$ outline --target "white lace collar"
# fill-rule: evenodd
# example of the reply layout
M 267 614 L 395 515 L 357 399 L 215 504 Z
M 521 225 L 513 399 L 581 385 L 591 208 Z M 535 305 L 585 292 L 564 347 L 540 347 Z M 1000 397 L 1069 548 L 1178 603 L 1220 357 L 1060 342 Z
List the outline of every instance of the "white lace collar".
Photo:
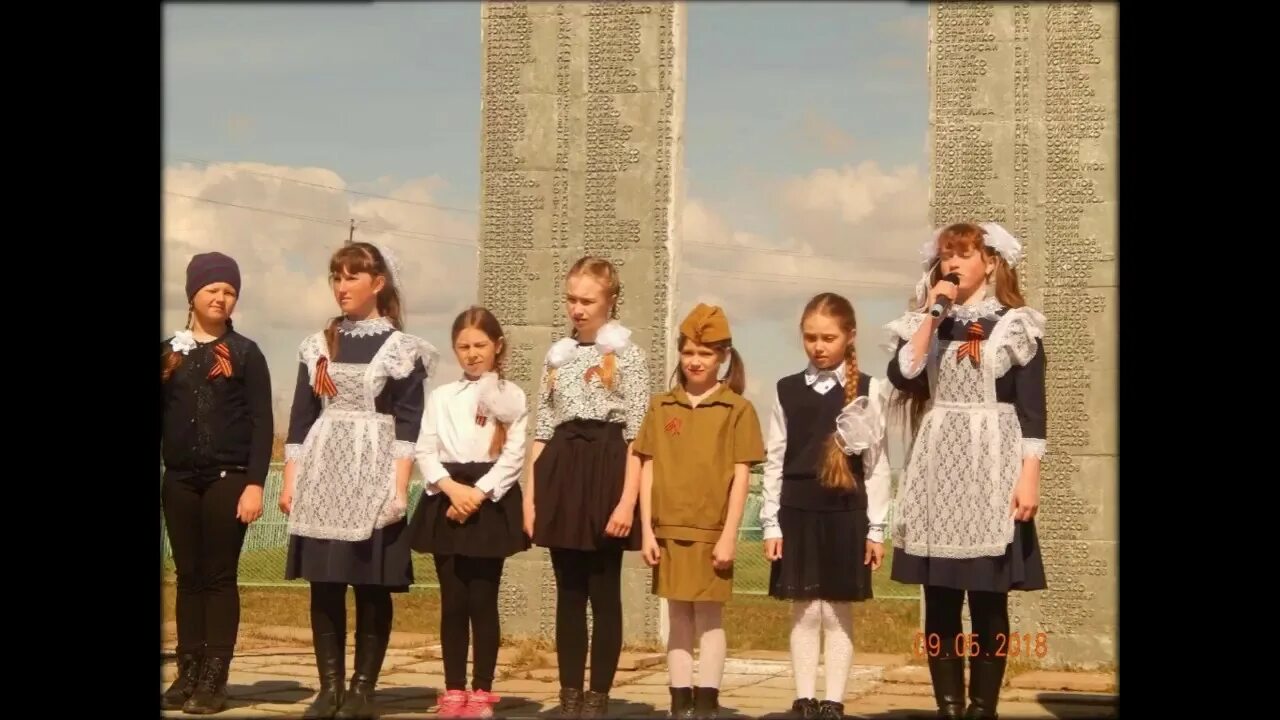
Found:
M 952 305 L 948 311 L 948 315 L 963 323 L 972 323 L 984 318 L 997 319 L 998 315 L 1003 306 L 996 297 L 988 297 L 978 303 L 971 305 Z
M 355 321 L 346 318 L 338 325 L 338 331 L 344 335 L 353 337 L 372 336 L 382 334 L 394 330 L 394 326 L 389 318 L 385 316 L 381 316 L 374 318 Z

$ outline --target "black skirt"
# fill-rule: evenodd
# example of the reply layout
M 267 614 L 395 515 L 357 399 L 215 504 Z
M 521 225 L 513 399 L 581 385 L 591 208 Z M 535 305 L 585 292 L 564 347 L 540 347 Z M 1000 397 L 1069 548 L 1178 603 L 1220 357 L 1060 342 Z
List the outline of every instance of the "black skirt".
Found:
M 769 595 L 775 598 L 789 600 L 825 600 L 831 602 L 855 602 L 872 598 L 871 567 L 864 563 L 869 522 L 865 508 L 832 512 L 803 510 L 784 506 L 778 510 L 779 525 L 783 535 L 782 558 L 771 563 Z
M 369 539 L 354 542 L 289 535 L 285 579 L 304 579 L 310 582 L 335 583 L 353 585 L 384 586 L 394 592 L 407 592 L 414 580 L 409 542 L 411 537 L 406 520 L 402 520 L 374 531 Z
M 894 548 L 891 578 L 898 582 L 986 592 L 1032 591 L 1047 589 L 1047 584 L 1037 535 L 1033 519 L 1029 522 L 1017 522 L 1013 539 L 1003 555 L 965 559 L 939 558 L 911 555 L 898 548 Z
M 623 424 L 584 420 L 574 420 L 558 425 L 553 436 L 543 449 L 534 466 L 535 493 L 534 544 L 553 549 L 569 549 L 589 551 L 608 549 L 639 550 L 641 537 L 638 501 L 635 508 L 630 534 L 624 538 L 605 536 L 605 528 L 622 495 L 627 461 L 627 442 L 623 439 Z
M 448 519 L 446 514 L 451 504 L 447 495 L 442 492 L 423 497 L 416 508 L 411 524 L 411 548 L 419 552 L 440 555 L 459 555 L 481 558 L 505 558 L 528 549 L 531 545 L 523 530 L 523 495 L 519 484 L 514 484 L 497 503 L 485 499 L 477 511 L 461 523 Z M 451 479 L 463 485 L 472 486 L 492 468 L 495 463 L 443 463 Z

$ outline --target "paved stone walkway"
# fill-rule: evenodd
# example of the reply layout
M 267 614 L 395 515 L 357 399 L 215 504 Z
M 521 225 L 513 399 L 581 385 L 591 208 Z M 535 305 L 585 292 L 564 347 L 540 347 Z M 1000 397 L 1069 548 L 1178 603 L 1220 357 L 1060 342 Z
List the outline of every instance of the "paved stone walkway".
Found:
M 299 718 L 318 687 L 313 655 L 308 644 L 284 643 L 277 639 L 244 639 L 234 661 L 229 682 L 230 704 L 217 718 Z M 1105 674 L 1035 671 L 1011 678 L 1003 691 L 999 711 L 1001 718 L 1116 718 L 1118 712 L 1114 675 Z M 926 667 L 909 665 L 902 656 L 860 654 L 846 689 L 846 714 L 856 718 L 908 718 L 920 713 L 931 714 L 935 708 Z M 443 668 L 437 647 L 410 646 L 409 638 L 395 638 L 386 658 L 376 694 L 382 718 L 427 718 L 435 714 L 436 694 L 444 687 Z M 722 717 L 784 718 L 794 696 L 789 663 L 785 652 L 759 652 L 728 659 L 721 691 Z M 611 717 L 664 717 L 669 704 L 666 671 L 661 654 L 624 653 L 610 702 Z M 498 717 L 532 718 L 551 710 L 557 705 L 558 686 L 553 654 L 543 654 L 543 668 L 511 671 L 514 650 L 503 648 L 494 689 L 503 699 L 495 710 Z M 171 643 L 165 643 L 161 690 L 172 680 L 175 672 Z M 182 712 L 165 712 L 166 717 L 186 717 Z

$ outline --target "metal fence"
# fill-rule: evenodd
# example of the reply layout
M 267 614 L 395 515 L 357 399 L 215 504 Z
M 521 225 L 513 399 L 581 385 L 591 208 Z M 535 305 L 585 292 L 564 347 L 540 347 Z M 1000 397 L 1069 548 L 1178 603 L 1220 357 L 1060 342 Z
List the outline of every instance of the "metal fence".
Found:
M 283 480 L 283 463 L 271 465 L 265 484 L 262 517 L 248 528 L 239 566 L 239 583 L 243 586 L 305 586 L 305 580 L 284 580 L 287 540 L 287 517 L 278 509 L 278 499 Z M 751 475 L 750 489 L 740 531 L 735 563 L 734 593 L 746 595 L 764 595 L 768 592 L 769 564 L 763 555 L 762 532 L 758 520 L 762 499 L 760 473 Z M 438 587 L 433 564 L 418 555 L 414 556 L 415 588 Z M 162 552 L 165 582 L 172 582 L 174 570 L 168 536 L 162 521 Z M 920 596 L 914 588 L 903 586 L 886 593 L 876 590 L 877 597 L 886 598 L 915 599 Z M 410 517 L 422 495 L 416 468 L 408 507 Z M 887 576 L 885 567 L 878 573 Z

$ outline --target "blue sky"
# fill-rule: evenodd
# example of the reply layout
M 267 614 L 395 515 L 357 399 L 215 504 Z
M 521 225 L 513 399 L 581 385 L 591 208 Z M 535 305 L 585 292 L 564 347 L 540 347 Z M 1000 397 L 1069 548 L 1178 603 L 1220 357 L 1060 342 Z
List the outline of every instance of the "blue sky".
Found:
M 480 4 L 432 2 L 361 5 L 168 4 L 164 14 L 164 142 L 167 191 L 277 211 L 272 214 L 166 196 L 166 333 L 186 316 L 179 287 L 189 253 L 214 247 L 236 254 L 247 274 L 240 326 L 265 346 L 283 408 L 293 379 L 293 347 L 332 311 L 318 266 L 347 233 L 340 218 L 362 217 L 361 231 L 386 231 L 389 243 L 407 248 L 423 289 L 408 304 L 425 325 L 412 328 L 443 348 L 448 344 L 446 321 L 473 298 L 475 259 L 465 240 L 475 240 L 479 194 Z M 882 377 L 887 354 L 880 350 L 880 326 L 901 311 L 917 270 L 912 261 L 927 228 L 926 4 L 920 3 L 763 3 L 695 2 L 688 5 L 688 83 L 685 125 L 686 197 L 681 285 L 680 310 L 704 299 L 725 304 L 747 363 L 752 400 L 767 402 L 773 380 L 803 367 L 796 326 L 803 301 L 820 290 L 849 294 L 858 309 L 863 369 Z M 394 196 L 395 202 L 327 187 Z

